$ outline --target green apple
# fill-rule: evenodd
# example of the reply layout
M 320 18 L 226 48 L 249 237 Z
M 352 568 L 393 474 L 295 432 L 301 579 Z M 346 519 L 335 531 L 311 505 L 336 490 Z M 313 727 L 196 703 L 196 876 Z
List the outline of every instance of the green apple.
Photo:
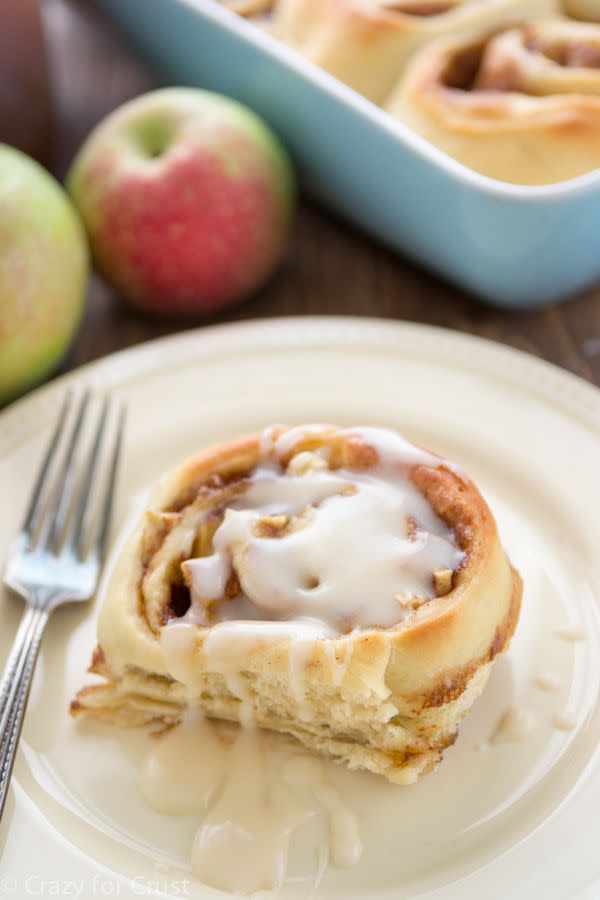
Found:
M 88 274 L 88 253 L 84 232 L 77 215 L 59 184 L 38 164 L 17 150 L 0 143 L 0 404 L 7 402 L 48 374 L 57 364 L 69 346 L 81 318 Z

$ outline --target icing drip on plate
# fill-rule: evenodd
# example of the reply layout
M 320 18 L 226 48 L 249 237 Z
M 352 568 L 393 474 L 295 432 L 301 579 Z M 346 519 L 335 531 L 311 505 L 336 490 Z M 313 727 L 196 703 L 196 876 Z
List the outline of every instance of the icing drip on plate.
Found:
M 490 739 L 492 744 L 518 742 L 526 739 L 536 726 L 536 720 L 534 715 L 528 709 L 517 707 L 511 707 L 501 716 Z
M 216 636 L 206 649 L 213 670 L 224 676 L 230 690 L 242 703 L 241 728 L 220 725 L 205 718 L 198 709 L 192 662 L 195 626 L 179 622 L 164 627 L 160 640 L 170 673 L 187 686 L 189 707 L 183 723 L 155 740 L 141 771 L 141 791 L 154 809 L 169 815 L 205 814 L 194 836 L 192 850 L 192 872 L 198 879 L 220 890 L 246 895 L 278 888 L 285 882 L 290 844 L 298 827 L 312 818 L 324 815 L 328 825 L 326 843 L 319 848 L 318 857 L 346 867 L 359 861 L 363 849 L 356 817 L 327 777 L 325 763 L 254 727 L 252 708 L 239 669 L 244 653 L 266 637 L 259 630 L 230 633 L 215 626 Z M 297 643 L 314 641 L 316 632 L 308 622 Z M 281 630 L 286 623 L 267 623 Z M 232 622 L 224 626 L 246 625 Z M 287 635 L 293 630 L 287 623 Z

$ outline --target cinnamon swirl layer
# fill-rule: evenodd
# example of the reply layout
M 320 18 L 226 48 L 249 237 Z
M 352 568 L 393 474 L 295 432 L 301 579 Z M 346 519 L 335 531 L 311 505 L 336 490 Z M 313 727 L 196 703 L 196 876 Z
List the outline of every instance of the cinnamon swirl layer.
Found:
M 91 670 L 103 677 L 103 683 L 82 689 L 72 704 L 72 711 L 127 725 L 179 722 L 186 707 L 198 707 L 210 716 L 285 732 L 317 751 L 399 782 L 409 782 L 438 765 L 444 748 L 455 740 L 458 724 L 485 685 L 494 657 L 507 646 L 518 620 L 522 583 L 502 551 L 492 514 L 474 484 L 451 464 L 384 429 L 305 426 L 288 430 L 281 427 L 208 450 L 165 477 L 155 490 L 148 510 L 122 552 L 107 588 Z
M 421 47 L 437 37 L 490 27 L 511 20 L 549 14 L 557 8 L 559 0 L 530 0 L 526 4 L 515 0 L 399 0 L 395 2 L 380 0 L 279 0 L 274 11 L 274 33 L 314 62 L 374 102 L 380 103 L 389 95 L 402 73 L 408 59 Z
M 509 182 L 532 185 L 559 182 L 600 167 L 600 26 L 561 19 L 552 19 L 528 23 L 476 37 L 440 41 L 425 49 L 414 61 L 405 79 L 386 106 L 392 114 L 457 160 L 486 175 Z

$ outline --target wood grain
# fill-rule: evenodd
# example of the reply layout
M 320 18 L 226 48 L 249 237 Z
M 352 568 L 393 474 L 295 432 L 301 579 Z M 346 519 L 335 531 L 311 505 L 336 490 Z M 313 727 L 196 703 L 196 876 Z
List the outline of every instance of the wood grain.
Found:
M 211 323 L 269 316 L 332 314 L 382 317 L 428 323 L 488 337 L 540 356 L 600 385 L 600 285 L 560 305 L 537 311 L 514 313 L 493 309 L 388 250 L 327 214 L 312 201 L 302 201 L 286 258 L 272 281 L 244 304 L 203 322 Z M 56 116 L 55 128 L 54 171 L 62 178 L 81 140 L 96 122 L 120 103 L 159 84 L 155 76 L 136 58 L 114 29 L 83 1 L 47 0 L 46 13 Z M 203 323 L 148 319 L 127 309 L 104 283 L 93 279 L 83 326 L 65 365 L 67 369 L 121 348 Z

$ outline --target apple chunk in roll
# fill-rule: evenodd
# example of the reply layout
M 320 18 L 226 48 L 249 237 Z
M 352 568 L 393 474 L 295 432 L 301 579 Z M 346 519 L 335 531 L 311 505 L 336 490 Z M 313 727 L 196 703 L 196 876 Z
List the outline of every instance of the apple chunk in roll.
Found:
M 486 28 L 517 18 L 551 14 L 557 10 L 559 0 L 531 0 L 525 5 L 518 0 L 386 0 L 280 0 L 275 6 L 273 33 L 314 62 L 376 103 L 382 102 L 389 94 L 402 73 L 408 59 L 419 48 L 439 36 L 461 33 L 468 30 Z
M 123 725 L 176 724 L 191 706 L 211 717 L 286 733 L 317 752 L 402 784 L 438 766 L 444 748 L 453 743 L 461 720 L 485 686 L 495 656 L 508 646 L 519 616 L 522 582 L 503 551 L 492 514 L 472 481 L 452 464 L 385 429 L 308 426 L 277 428 L 210 449 L 181 465 L 159 483 L 143 518 L 122 551 L 108 585 L 91 669 L 104 681 L 79 691 L 71 711 Z
M 434 144 L 464 164 L 486 175 L 508 182 L 533 185 L 560 182 L 600 167 L 600 26 L 557 19 L 527 23 L 483 36 L 436 42 L 419 54 L 387 107 L 392 114 Z

